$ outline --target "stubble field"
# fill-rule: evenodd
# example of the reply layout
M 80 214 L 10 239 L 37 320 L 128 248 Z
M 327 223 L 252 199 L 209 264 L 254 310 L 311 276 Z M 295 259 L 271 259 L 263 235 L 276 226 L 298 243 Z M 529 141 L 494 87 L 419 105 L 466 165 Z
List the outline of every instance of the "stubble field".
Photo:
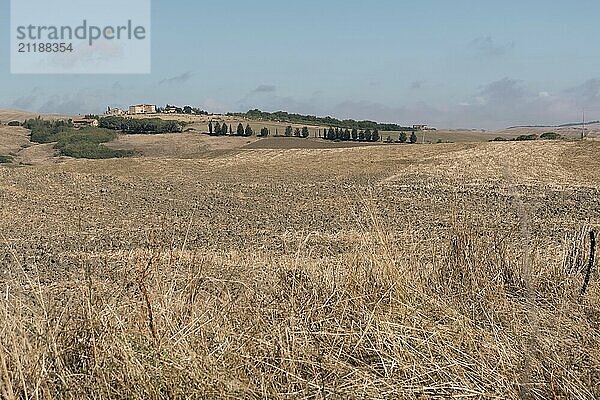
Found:
M 588 232 L 600 226 L 600 141 L 381 146 L 332 149 L 268 149 L 234 148 L 206 157 L 151 157 L 96 161 L 69 160 L 59 163 L 0 169 L 0 396 L 8 398 L 219 398 L 346 399 L 471 397 L 476 398 L 599 398 L 600 392 L 600 290 L 596 268 L 584 296 L 580 296 L 589 249 Z

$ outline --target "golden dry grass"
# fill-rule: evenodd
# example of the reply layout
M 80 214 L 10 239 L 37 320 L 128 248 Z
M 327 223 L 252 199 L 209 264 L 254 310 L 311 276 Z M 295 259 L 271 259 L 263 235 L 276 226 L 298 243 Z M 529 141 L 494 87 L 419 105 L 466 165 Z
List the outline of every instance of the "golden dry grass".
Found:
M 585 254 L 587 242 L 576 234 L 600 227 L 599 142 L 494 143 L 426 146 L 385 146 L 324 150 L 240 150 L 197 160 L 154 158 L 70 162 L 14 169 L 0 168 L 0 394 L 7 398 L 279 398 L 283 399 L 494 398 L 597 398 L 600 394 L 600 290 L 597 269 L 586 295 L 580 300 L 581 267 L 564 261 L 574 248 Z
M 27 119 L 34 118 L 39 116 L 45 119 L 65 119 L 70 118 L 64 115 L 42 113 L 38 113 L 20 110 L 0 110 L 0 123 L 7 123 L 11 121 L 23 121 Z

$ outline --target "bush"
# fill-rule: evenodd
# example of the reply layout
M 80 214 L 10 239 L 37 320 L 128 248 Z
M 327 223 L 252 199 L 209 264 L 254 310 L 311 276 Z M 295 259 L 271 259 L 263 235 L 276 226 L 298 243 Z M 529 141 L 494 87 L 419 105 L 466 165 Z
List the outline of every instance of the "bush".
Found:
M 128 157 L 134 154 L 132 151 L 118 150 L 114 150 L 106 147 L 102 144 L 114 140 L 117 136 L 116 132 L 100 128 L 89 127 L 79 130 L 72 130 L 63 132 L 57 136 L 58 140 L 55 147 L 63 155 L 76 158 L 96 159 L 119 158 Z
M 507 141 L 507 139 L 503 137 L 497 137 L 491 140 L 493 142 L 502 142 Z
M 12 127 L 21 126 L 21 123 L 18 121 L 9 121 L 7 125 Z
M 31 130 L 31 141 L 38 143 L 49 143 L 57 141 L 57 135 L 65 131 L 73 128 L 72 120 L 66 121 L 62 120 L 54 121 L 47 121 L 40 118 L 35 119 L 30 119 L 25 121 L 22 126 Z
M 54 148 L 60 151 L 61 155 L 77 158 L 97 159 L 118 158 L 131 156 L 135 153 L 131 151 L 117 150 L 109 149 L 101 144 L 112 141 L 117 137 L 117 133 L 111 130 L 102 128 L 88 127 L 78 130 L 74 129 L 71 121 L 47 121 L 37 118 L 38 119 L 28 120 L 24 122 L 23 126 L 31 130 L 31 141 L 38 143 L 49 143 L 56 142 Z
M 12 163 L 13 159 L 11 158 L 13 157 L 7 156 L 0 155 L 0 164 L 3 164 Z
M 150 134 L 173 133 L 178 133 L 182 131 L 182 123 L 174 120 L 163 120 L 159 118 L 155 118 L 137 119 L 121 117 L 112 117 L 103 117 L 99 119 L 99 127 L 112 130 L 118 130 L 128 134 Z M 219 129 L 215 129 L 216 133 L 220 133 L 220 124 Z
M 531 135 L 521 135 L 514 139 L 516 141 L 526 141 L 537 140 L 538 138 L 538 136 L 534 134 L 529 134 Z
M 561 137 L 558 133 L 552 132 L 546 132 L 540 136 L 541 139 L 548 140 L 557 140 L 561 138 Z

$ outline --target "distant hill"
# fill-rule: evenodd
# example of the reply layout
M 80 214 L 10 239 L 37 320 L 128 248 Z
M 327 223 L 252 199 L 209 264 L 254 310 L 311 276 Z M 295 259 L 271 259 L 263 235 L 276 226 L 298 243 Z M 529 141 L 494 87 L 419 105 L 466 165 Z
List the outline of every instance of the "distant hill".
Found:
M 578 122 L 574 123 L 569 123 L 558 125 L 528 125 L 512 126 L 506 129 L 532 128 L 562 128 L 580 126 L 582 125 L 582 122 Z M 586 125 L 596 124 L 600 124 L 600 121 L 596 120 L 597 121 L 592 121 L 586 122 Z
M 68 118 L 67 116 L 61 115 L 40 113 L 18 110 L 0 110 L 0 123 L 6 123 L 12 121 L 22 121 L 40 116 L 46 119 L 59 119 Z
M 279 111 L 271 113 L 256 109 L 243 113 L 228 113 L 229 116 L 241 117 L 256 120 L 265 120 L 289 123 L 294 124 L 301 124 L 323 126 L 336 128 L 370 130 L 391 131 L 412 131 L 413 127 L 406 127 L 391 123 L 380 123 L 372 121 L 358 121 L 350 119 L 342 120 L 330 117 L 320 117 L 309 115 L 294 114 L 283 111 Z

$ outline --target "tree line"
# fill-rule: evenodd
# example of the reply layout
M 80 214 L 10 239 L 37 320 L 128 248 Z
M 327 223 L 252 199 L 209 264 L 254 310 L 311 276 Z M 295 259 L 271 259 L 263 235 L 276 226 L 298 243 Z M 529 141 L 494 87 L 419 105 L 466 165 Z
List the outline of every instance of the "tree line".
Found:
M 295 114 L 282 111 L 278 111 L 273 113 L 266 112 L 257 109 L 242 113 L 230 113 L 226 115 L 258 120 L 270 120 L 298 124 L 329 126 L 339 128 L 357 129 L 366 131 L 366 129 L 384 131 L 411 131 L 413 127 L 404 127 L 397 124 L 385 123 L 379 123 L 367 120 L 361 121 L 357 121 L 352 119 L 342 120 L 330 117 L 319 117 L 311 115 L 307 115 Z
M 382 138 L 378 129 L 373 130 L 369 129 L 363 130 L 358 130 L 357 128 L 349 129 L 342 129 L 330 127 L 329 129 L 325 129 L 321 137 L 328 140 L 345 141 L 375 142 L 379 142 Z M 401 131 L 398 139 L 395 143 L 405 143 L 409 141 L 414 144 L 418 139 L 415 131 L 411 131 L 410 138 L 405 131 Z M 393 143 L 393 141 L 389 135 L 386 140 L 387 143 Z
M 157 107 L 157 113 L 164 113 L 168 109 L 174 109 L 176 114 L 202 115 L 209 115 L 208 111 L 198 108 L 187 105 L 183 107 L 176 106 L 167 104 L 164 108 L 161 107 Z
M 360 130 L 356 128 L 350 129 L 343 129 L 331 127 L 322 130 L 318 129 L 318 137 L 328 140 L 339 141 L 380 142 L 382 137 L 378 129 L 371 130 L 371 129 Z M 252 128 L 249 123 L 245 126 L 240 122 L 234 132 L 233 125 L 218 121 L 217 122 L 209 121 L 208 127 L 209 135 L 216 136 L 223 136 L 227 135 L 240 136 L 250 136 L 255 135 Z M 275 136 L 306 138 L 310 138 L 310 129 L 306 126 L 301 128 L 288 125 L 284 130 L 281 136 L 278 129 L 275 130 Z M 414 129 L 409 137 L 405 131 L 400 131 L 398 140 L 395 143 L 416 143 L 418 139 Z M 267 137 L 272 135 L 271 129 L 264 127 L 257 133 L 257 137 Z M 393 143 L 392 138 L 388 136 L 386 142 Z
M 98 119 L 99 123 L 99 127 L 112 130 L 118 130 L 128 134 L 149 134 L 172 133 L 177 133 L 182 131 L 182 122 L 171 120 L 163 120 L 159 118 L 149 118 L 139 119 L 111 116 L 107 117 L 102 117 Z
M 235 132 L 232 125 L 224 122 L 216 121 L 218 122 L 209 121 L 208 127 L 209 135 L 218 136 L 232 135 L 237 136 L 251 136 L 255 134 L 249 123 L 244 127 L 243 123 L 239 123 Z M 306 126 L 300 128 L 298 127 L 294 128 L 290 125 L 284 129 L 284 136 L 289 137 L 308 138 L 310 135 L 310 129 Z M 267 137 L 272 135 L 271 129 L 264 127 L 257 133 L 257 137 Z M 277 128 L 274 136 L 280 136 Z
M 252 128 L 248 123 L 245 128 L 242 123 L 239 123 L 234 134 L 232 125 L 224 122 L 222 123 L 218 121 L 213 124 L 213 121 L 209 121 L 208 127 L 209 135 L 216 136 L 234 135 L 237 136 L 252 136 L 254 133 Z

